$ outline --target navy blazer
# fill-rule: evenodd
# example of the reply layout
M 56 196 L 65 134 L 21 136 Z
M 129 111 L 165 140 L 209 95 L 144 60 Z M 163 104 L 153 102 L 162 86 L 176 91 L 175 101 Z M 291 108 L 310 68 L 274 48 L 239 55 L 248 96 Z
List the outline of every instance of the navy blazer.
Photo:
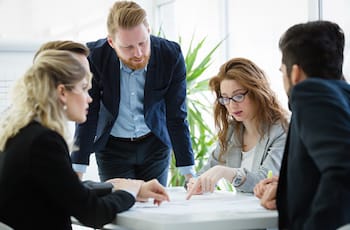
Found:
M 194 165 L 194 160 L 187 119 L 186 94 L 186 70 L 183 56 L 180 47 L 177 43 L 153 36 L 151 36 L 151 54 L 147 69 L 144 93 L 144 114 L 146 124 L 154 134 L 166 145 L 173 148 L 176 159 L 176 166 L 185 166 Z M 88 58 L 90 63 L 90 67 L 93 74 L 92 87 L 90 94 L 94 101 L 90 105 L 86 122 L 76 126 L 75 141 L 80 150 L 71 153 L 72 161 L 77 164 L 89 164 L 89 159 L 90 153 L 99 151 L 105 147 L 112 128 L 118 115 L 120 98 L 120 62 L 115 50 L 111 48 L 106 39 L 102 39 L 94 42 L 88 43 L 90 54 Z
M 344 81 L 315 79 L 311 78 L 296 85 L 292 91 L 290 104 L 292 111 L 292 117 L 280 174 L 277 196 L 277 206 L 279 213 L 279 229 L 335 229 L 350 222 L 350 94 L 350 86 Z

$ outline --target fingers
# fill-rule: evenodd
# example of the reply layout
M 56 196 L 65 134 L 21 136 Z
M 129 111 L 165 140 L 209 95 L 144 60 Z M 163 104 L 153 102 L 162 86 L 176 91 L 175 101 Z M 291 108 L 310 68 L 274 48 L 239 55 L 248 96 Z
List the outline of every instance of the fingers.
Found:
M 190 191 L 193 187 L 195 183 L 197 180 L 198 179 L 192 178 L 191 178 L 186 185 L 187 185 L 187 191 Z
M 262 181 L 266 184 L 273 183 L 273 182 L 277 182 L 278 181 L 278 177 L 277 176 L 273 176 L 275 177 L 265 179 Z
M 155 200 L 154 198 L 153 204 L 159 206 L 162 202 L 163 201 Z
M 159 205 L 161 202 L 166 201 L 170 201 L 169 195 L 167 193 L 164 187 L 156 180 L 152 180 L 142 184 L 141 188 L 137 196 L 137 200 L 143 201 L 141 200 L 147 200 L 148 198 L 152 198 L 154 199 L 154 203 Z
M 264 193 L 265 193 L 266 187 L 273 183 L 279 182 L 278 181 L 278 176 L 274 176 L 274 177 L 261 180 L 254 188 L 254 192 L 255 196 L 261 199 Z
M 279 178 L 279 176 L 273 176 L 271 179 L 272 182 L 278 182 Z
M 196 178 L 191 178 L 187 184 L 187 192 L 191 191 L 195 184 L 197 180 Z M 198 186 L 196 190 L 195 188 L 194 194 L 201 194 L 202 192 L 202 187 L 200 184 L 199 188 Z
M 189 191 L 186 197 L 186 200 L 188 200 L 193 196 L 191 195 L 197 194 L 196 191 L 201 190 L 202 186 L 201 188 L 201 178 L 198 178 L 193 185 L 191 189 L 189 189 Z
M 267 209 L 272 210 L 276 210 L 277 208 L 276 204 L 276 200 L 273 200 L 265 202 L 263 206 Z
M 267 185 L 264 193 L 261 199 L 261 205 L 266 208 L 269 209 L 276 209 L 276 199 L 277 183 L 269 183 L 271 184 Z
M 156 202 L 160 204 L 161 202 L 166 201 L 170 201 L 170 199 L 168 195 L 169 194 L 161 194 L 152 192 L 149 194 L 150 198 L 153 198 L 154 200 L 154 202 Z
M 202 193 L 203 192 L 210 192 L 212 193 L 216 187 L 216 183 L 217 181 L 212 178 L 201 178 Z
M 163 200 L 170 201 L 169 195 L 168 194 L 163 186 L 156 180 L 154 180 L 155 186 L 154 184 L 154 189 L 152 190 L 154 193 L 154 197 L 152 197 L 159 200 Z
M 201 194 L 205 192 L 209 192 L 213 193 L 216 188 L 216 180 L 210 177 L 200 177 L 196 179 L 194 183 L 191 181 L 187 184 L 188 186 L 188 193 L 186 198 L 187 200 L 191 198 L 193 194 L 194 195 Z
M 265 186 L 267 185 L 260 183 L 258 183 L 254 188 L 254 192 L 255 196 L 259 198 L 260 200 L 265 190 Z

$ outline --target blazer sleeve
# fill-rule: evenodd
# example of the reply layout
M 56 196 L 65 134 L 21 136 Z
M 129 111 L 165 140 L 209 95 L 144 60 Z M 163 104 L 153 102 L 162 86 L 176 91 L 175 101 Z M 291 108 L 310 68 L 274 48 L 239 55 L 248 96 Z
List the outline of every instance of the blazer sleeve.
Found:
M 219 162 L 218 157 L 220 149 L 220 147 L 218 143 L 217 142 L 216 148 L 212 151 L 211 151 L 207 161 L 205 165 L 201 168 L 199 172 L 197 173 L 198 175 L 199 176 L 204 173 L 204 172 L 217 165 L 223 164 Z
M 238 168 L 242 175 L 245 175 L 246 179 L 241 185 L 236 187 L 237 190 L 241 192 L 248 192 L 252 193 L 254 188 L 257 183 L 263 179 L 265 179 L 269 170 L 272 170 L 273 175 L 279 175 L 285 144 L 286 139 L 286 135 L 285 131 L 280 124 L 277 124 L 272 126 L 267 137 L 267 141 L 263 144 L 258 144 L 259 148 L 255 153 L 258 157 L 254 158 L 259 162 L 254 162 L 252 166 L 256 165 L 251 172 L 247 170 L 242 168 Z
M 177 44 L 173 43 L 174 47 L 173 55 L 175 56 L 173 65 L 168 68 L 173 68 L 171 80 L 166 96 L 166 106 L 167 126 L 172 145 L 174 152 L 176 160 L 176 166 L 185 166 L 194 165 L 194 157 L 191 142 L 187 118 L 186 93 L 186 69 L 184 59 L 180 48 Z
M 69 154 L 67 146 L 63 138 L 57 133 L 52 131 L 48 131 L 37 137 L 34 141 L 32 147 L 32 175 L 34 186 L 37 186 L 38 190 L 45 194 L 52 203 L 52 206 L 62 209 L 62 212 L 75 217 L 82 223 L 87 226 L 95 228 L 99 228 L 105 224 L 109 223 L 115 218 L 117 213 L 127 210 L 135 203 L 135 198 L 130 194 L 124 191 L 117 191 L 100 197 L 93 191 L 84 187 L 75 173 L 72 168 Z
M 320 81 L 308 79 L 295 86 L 292 92 L 292 97 L 291 104 L 294 118 L 293 122 L 307 150 L 307 153 L 312 160 L 317 169 L 319 176 L 318 186 L 315 192 L 312 196 L 313 200 L 311 204 L 310 213 L 304 224 L 303 229 L 322 229 L 327 228 L 331 229 L 336 228 L 335 223 L 346 223 L 350 221 L 349 205 L 350 203 L 350 156 L 349 152 L 350 146 L 350 117 L 349 96 L 341 92 L 340 87 L 336 87 L 325 80 Z
M 92 87 L 89 91 L 89 94 L 93 100 L 89 105 L 87 119 L 84 123 L 80 124 L 76 124 L 74 139 L 75 145 L 79 148 L 71 153 L 71 159 L 74 164 L 78 164 L 89 165 L 89 158 L 91 153 L 94 152 L 94 144 L 99 116 L 102 86 L 101 85 L 101 73 L 97 65 L 94 61 L 96 58 L 98 61 L 102 61 L 100 59 L 95 57 L 97 55 L 95 49 L 96 43 L 88 43 L 87 45 L 90 50 L 90 54 L 88 58 L 91 72 L 94 74 L 91 80 Z

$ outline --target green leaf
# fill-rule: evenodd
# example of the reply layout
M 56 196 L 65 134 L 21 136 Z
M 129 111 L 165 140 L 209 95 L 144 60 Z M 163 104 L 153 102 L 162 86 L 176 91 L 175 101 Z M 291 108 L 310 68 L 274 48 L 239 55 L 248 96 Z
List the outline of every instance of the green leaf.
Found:
M 206 37 L 202 38 L 199 42 L 195 44 L 195 37 L 193 33 L 187 52 L 184 56 L 187 74 L 186 78 L 187 88 L 187 107 L 188 113 L 187 117 L 191 136 L 192 147 L 195 155 L 195 167 L 197 171 L 206 163 L 210 149 L 217 139 L 216 134 L 208 124 L 208 123 L 205 119 L 205 115 L 212 113 L 212 105 L 203 93 L 209 92 L 208 83 L 209 79 L 203 79 L 204 74 L 211 64 L 213 54 L 216 51 L 223 41 L 222 40 L 217 44 L 206 54 L 202 55 L 205 46 Z M 170 177 L 169 186 L 182 186 L 184 183 L 184 178 L 176 167 L 174 154 L 172 154 L 170 169 Z M 179 37 L 179 44 L 182 45 L 183 41 L 181 37 Z M 161 28 L 159 34 L 163 34 Z M 198 58 L 203 56 L 203 58 Z

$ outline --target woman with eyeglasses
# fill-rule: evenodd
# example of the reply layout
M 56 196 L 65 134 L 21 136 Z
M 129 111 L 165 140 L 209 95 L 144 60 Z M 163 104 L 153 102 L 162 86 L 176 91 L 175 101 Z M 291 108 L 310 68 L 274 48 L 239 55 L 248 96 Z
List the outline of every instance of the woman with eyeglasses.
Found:
M 277 99 L 275 94 L 271 89 L 265 74 L 257 65 L 248 59 L 240 58 L 235 58 L 230 60 L 221 66 L 219 73 L 210 80 L 209 85 L 212 91 L 215 92 L 217 99 L 214 105 L 214 114 L 215 124 L 218 129 L 218 143 L 216 148 L 210 155 L 207 163 L 201 170 L 198 178 L 190 180 L 187 184 L 188 194 L 187 199 L 190 199 L 192 195 L 207 192 L 213 192 L 219 180 L 223 178 L 233 185 L 237 191 L 252 193 L 255 185 L 261 180 L 267 177 L 269 171 L 278 176 L 286 138 L 286 131 L 288 126 L 287 113 L 281 106 Z

